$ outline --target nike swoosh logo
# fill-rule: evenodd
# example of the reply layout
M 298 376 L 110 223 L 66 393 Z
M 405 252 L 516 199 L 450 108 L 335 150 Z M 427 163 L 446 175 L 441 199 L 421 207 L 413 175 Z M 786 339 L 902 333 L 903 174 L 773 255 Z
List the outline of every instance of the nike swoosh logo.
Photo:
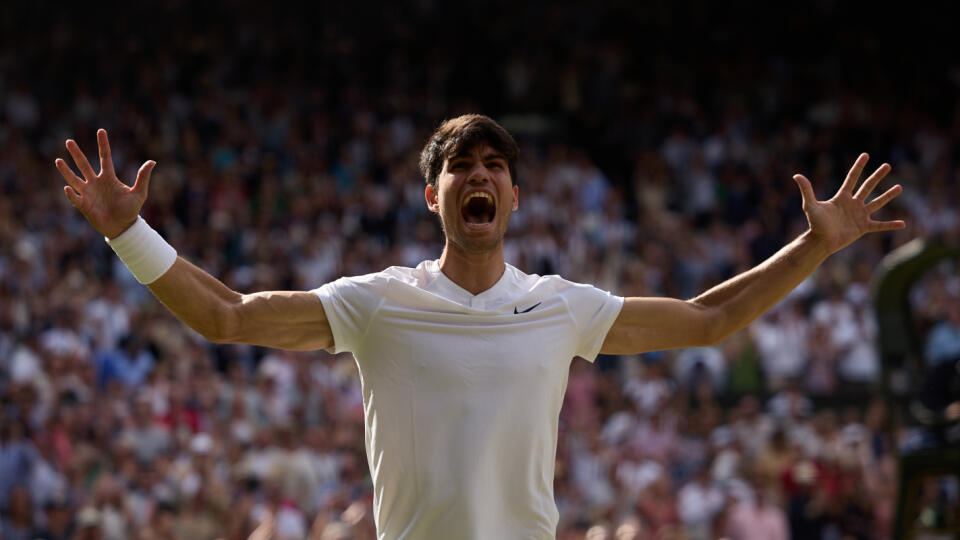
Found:
M 521 311 L 518 311 L 516 306 L 514 309 L 514 314 L 518 314 L 527 313 L 539 306 L 542 302 L 538 302 L 538 303 L 525 310 Z

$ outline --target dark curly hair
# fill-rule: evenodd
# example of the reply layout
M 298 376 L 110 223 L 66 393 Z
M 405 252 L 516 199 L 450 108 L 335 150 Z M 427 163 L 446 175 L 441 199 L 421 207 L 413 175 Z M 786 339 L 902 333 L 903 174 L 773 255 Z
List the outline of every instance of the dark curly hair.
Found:
M 468 114 L 446 120 L 437 128 L 424 147 L 420 155 L 419 167 L 428 185 L 435 186 L 445 160 L 481 144 L 488 145 L 504 156 L 507 161 L 512 183 L 517 184 L 516 162 L 519 150 L 516 142 L 509 132 L 491 118 L 480 114 Z

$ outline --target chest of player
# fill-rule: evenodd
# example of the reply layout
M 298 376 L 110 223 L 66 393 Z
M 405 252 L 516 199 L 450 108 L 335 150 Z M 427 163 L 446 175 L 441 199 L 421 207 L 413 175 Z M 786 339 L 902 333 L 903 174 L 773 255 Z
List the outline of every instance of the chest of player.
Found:
M 576 346 L 576 334 L 573 322 L 561 301 L 531 302 L 536 308 L 523 312 L 513 304 L 496 310 L 480 310 L 467 307 L 432 311 L 416 310 L 387 304 L 381 307 L 371 321 L 362 349 L 357 351 L 361 366 L 370 374 L 389 378 L 396 383 L 408 382 L 415 378 L 419 386 L 430 384 L 452 389 L 489 384 L 498 386 L 539 384 L 564 380 Z

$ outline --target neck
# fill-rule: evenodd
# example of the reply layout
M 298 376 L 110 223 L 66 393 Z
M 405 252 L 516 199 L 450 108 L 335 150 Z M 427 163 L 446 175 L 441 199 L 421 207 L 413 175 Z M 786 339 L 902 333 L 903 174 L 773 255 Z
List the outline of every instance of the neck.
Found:
M 451 281 L 472 294 L 477 295 L 490 288 L 501 278 L 505 270 L 505 265 L 502 248 L 502 241 L 492 250 L 480 252 L 468 252 L 447 240 L 439 262 L 440 269 Z

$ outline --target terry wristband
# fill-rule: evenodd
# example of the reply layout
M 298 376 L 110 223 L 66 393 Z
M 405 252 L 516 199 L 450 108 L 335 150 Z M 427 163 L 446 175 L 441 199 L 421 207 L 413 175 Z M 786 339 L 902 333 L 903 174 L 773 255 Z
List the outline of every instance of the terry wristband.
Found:
M 177 252 L 163 237 L 147 224 L 139 215 L 136 222 L 124 232 L 113 239 L 104 238 L 121 260 L 141 284 L 150 284 L 166 272 L 175 262 L 177 258 Z

